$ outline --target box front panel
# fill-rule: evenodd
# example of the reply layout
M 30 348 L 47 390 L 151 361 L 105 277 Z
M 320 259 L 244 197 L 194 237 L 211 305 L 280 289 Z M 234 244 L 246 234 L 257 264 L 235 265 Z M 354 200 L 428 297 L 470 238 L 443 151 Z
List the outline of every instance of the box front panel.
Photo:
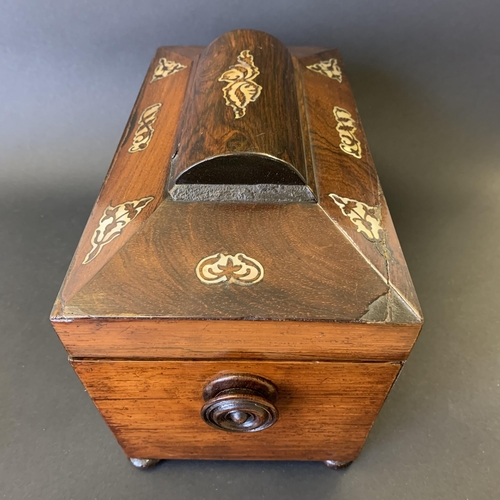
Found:
M 96 405 L 127 455 L 134 458 L 292 460 L 328 460 L 349 461 L 356 458 L 377 415 L 401 367 L 401 363 L 285 362 L 259 361 L 254 362 L 220 361 L 141 361 L 79 360 L 73 359 L 72 364 Z M 276 385 L 279 395 L 275 404 L 280 414 L 277 422 L 267 429 L 257 432 L 243 433 L 218 430 L 206 424 L 199 414 L 204 404 L 202 392 L 209 381 L 224 373 L 239 374 L 249 373 L 268 379 Z

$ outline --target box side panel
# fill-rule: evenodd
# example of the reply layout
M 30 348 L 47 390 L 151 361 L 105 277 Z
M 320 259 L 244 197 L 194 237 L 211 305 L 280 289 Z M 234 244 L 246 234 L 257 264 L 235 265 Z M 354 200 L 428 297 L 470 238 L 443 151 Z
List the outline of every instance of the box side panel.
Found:
M 103 361 L 73 360 L 73 366 L 102 415 L 128 456 L 138 458 L 275 460 L 327 460 L 350 461 L 356 458 L 400 368 L 400 363 L 219 362 L 203 361 Z M 271 427 L 263 431 L 252 433 L 229 433 L 211 428 L 200 418 L 200 411 L 203 405 L 202 391 L 207 382 L 222 373 L 251 373 L 271 380 L 278 387 L 279 397 L 276 404 L 280 415 L 278 421 Z

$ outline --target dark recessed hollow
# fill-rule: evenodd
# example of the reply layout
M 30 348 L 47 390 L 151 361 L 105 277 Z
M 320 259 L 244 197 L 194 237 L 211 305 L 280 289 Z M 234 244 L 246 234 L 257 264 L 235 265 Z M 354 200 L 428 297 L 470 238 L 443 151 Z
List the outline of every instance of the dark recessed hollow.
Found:
M 296 185 L 306 185 L 305 181 L 297 170 L 286 162 L 267 155 L 255 153 L 235 153 L 237 154 L 220 155 L 202 161 L 192 166 L 181 174 L 176 181 L 176 184 L 240 184 L 244 185 L 267 184 Z

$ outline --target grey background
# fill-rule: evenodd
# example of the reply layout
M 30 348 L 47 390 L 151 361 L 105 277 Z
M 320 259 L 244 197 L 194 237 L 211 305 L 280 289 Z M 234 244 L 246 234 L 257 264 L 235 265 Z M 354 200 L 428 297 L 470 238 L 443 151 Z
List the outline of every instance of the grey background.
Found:
M 0 327 L 2 342 L 0 372 L 0 498 L 15 499 L 245 499 L 500 499 L 500 370 L 499 327 L 500 115 L 500 2 L 495 1 L 369 0 L 288 2 L 284 1 L 130 1 L 2 0 L 0 12 Z M 168 44 L 206 44 L 227 30 L 248 26 L 270 32 L 287 44 L 335 46 L 342 51 L 379 172 L 426 317 L 426 325 L 358 460 L 346 472 L 332 472 L 319 463 L 167 462 L 148 473 L 131 468 L 64 358 L 65 352 L 47 321 L 51 306 L 109 164 L 155 47 Z

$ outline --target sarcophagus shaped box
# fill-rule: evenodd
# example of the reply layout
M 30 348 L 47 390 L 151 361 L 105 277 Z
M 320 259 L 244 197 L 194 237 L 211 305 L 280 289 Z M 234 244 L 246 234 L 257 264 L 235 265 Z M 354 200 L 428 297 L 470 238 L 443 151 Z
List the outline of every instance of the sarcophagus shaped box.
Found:
M 128 457 L 138 466 L 147 466 L 161 459 L 246 459 L 321 460 L 336 468 L 355 459 L 422 326 L 422 316 L 371 157 L 338 51 L 314 48 L 288 48 L 266 33 L 244 30 L 227 33 L 207 47 L 161 47 L 151 65 L 109 171 L 56 302 L 51 319 L 78 376 Z

